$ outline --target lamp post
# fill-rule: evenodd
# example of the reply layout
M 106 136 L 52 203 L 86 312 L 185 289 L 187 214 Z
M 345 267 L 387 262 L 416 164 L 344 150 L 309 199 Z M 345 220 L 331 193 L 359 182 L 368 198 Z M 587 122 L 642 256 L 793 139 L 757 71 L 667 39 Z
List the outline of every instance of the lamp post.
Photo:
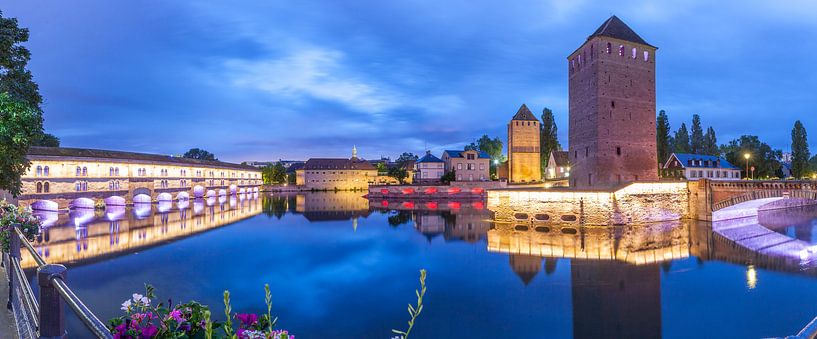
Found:
M 746 160 L 746 173 L 745 171 L 746 179 L 750 178 L 749 177 L 749 160 L 751 156 L 749 153 L 745 153 L 744 156 L 744 157 Z

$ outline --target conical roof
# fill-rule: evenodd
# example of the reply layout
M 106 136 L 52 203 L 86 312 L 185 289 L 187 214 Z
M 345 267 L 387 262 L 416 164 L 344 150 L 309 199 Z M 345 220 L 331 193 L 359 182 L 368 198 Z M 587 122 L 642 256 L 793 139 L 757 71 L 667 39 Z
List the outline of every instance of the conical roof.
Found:
M 615 15 L 614 15 L 609 18 L 592 34 L 588 38 L 588 40 L 594 37 L 601 36 L 608 37 L 654 47 L 648 43 L 635 32 L 631 28 Z
M 522 105 L 512 119 L 513 120 L 521 120 L 538 121 L 538 120 L 532 113 L 525 104 L 522 104 Z

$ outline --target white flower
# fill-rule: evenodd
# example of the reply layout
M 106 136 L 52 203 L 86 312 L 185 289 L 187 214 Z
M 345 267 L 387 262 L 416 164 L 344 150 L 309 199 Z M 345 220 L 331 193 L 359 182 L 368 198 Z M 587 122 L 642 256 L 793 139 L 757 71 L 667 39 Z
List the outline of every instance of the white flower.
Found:
M 150 299 L 146 298 L 148 297 L 143 297 L 139 300 L 140 302 L 140 303 L 146 306 L 149 306 L 150 304 Z
M 125 311 L 129 311 L 130 307 L 132 304 L 130 299 L 126 300 L 122 303 L 122 305 L 121 310 Z
M 143 295 L 136 293 L 135 293 L 132 295 L 133 301 L 138 303 L 143 297 Z

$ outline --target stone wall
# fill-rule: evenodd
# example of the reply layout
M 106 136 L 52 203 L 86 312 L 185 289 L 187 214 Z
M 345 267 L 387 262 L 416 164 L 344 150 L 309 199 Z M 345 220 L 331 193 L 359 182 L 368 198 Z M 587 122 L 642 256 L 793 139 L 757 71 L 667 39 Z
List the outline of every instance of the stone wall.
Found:
M 494 213 L 494 220 L 502 222 L 554 224 L 599 225 L 621 225 L 640 224 L 663 221 L 678 220 L 689 216 L 689 200 L 687 192 L 687 184 L 683 182 L 659 183 L 634 183 L 615 191 L 584 191 L 565 189 L 519 189 L 493 190 L 488 192 L 487 203 L 488 209 Z
M 537 182 L 542 180 L 540 153 L 540 134 L 538 121 L 525 121 L 511 120 L 508 126 L 508 144 L 509 160 L 508 158 L 509 169 L 508 178 L 510 182 Z
M 502 189 L 507 187 L 507 183 L 498 181 L 479 182 L 476 181 L 472 182 L 453 182 L 449 185 L 410 185 L 388 186 L 369 186 L 367 198 L 372 199 L 422 199 L 445 200 L 470 199 L 483 199 L 486 197 L 488 190 L 497 189 Z

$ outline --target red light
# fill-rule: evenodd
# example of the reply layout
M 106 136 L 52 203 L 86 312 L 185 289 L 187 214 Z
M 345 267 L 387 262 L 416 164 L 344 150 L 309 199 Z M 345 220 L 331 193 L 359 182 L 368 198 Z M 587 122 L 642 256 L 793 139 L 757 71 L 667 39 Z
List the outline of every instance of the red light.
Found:
M 459 202 L 449 202 L 448 205 L 449 208 L 454 209 L 460 209 L 461 205 L 461 203 Z
M 484 190 L 483 188 L 476 187 L 478 188 L 474 188 L 470 191 L 474 194 L 481 194 L 485 191 Z
M 448 189 L 448 193 L 451 194 L 461 193 L 461 189 L 457 187 L 451 187 Z
M 389 204 L 389 202 L 385 200 L 384 200 L 381 202 L 382 206 L 387 207 Z
M 404 194 L 410 194 L 414 193 L 414 189 L 410 188 L 405 188 L 407 189 L 403 189 L 402 192 Z
M 484 203 L 480 201 L 477 201 L 472 203 L 472 207 L 476 209 L 484 209 Z
M 415 206 L 414 202 L 403 202 L 402 206 L 403 205 L 406 208 L 413 209 Z
M 387 189 L 381 189 L 380 193 L 385 195 L 389 193 L 389 190 Z
M 428 202 L 425 204 L 427 208 L 432 209 L 437 209 L 438 207 L 438 203 L 436 202 Z
M 433 187 L 428 187 L 430 188 L 426 188 L 424 191 L 425 194 L 432 194 L 437 193 L 437 188 Z

